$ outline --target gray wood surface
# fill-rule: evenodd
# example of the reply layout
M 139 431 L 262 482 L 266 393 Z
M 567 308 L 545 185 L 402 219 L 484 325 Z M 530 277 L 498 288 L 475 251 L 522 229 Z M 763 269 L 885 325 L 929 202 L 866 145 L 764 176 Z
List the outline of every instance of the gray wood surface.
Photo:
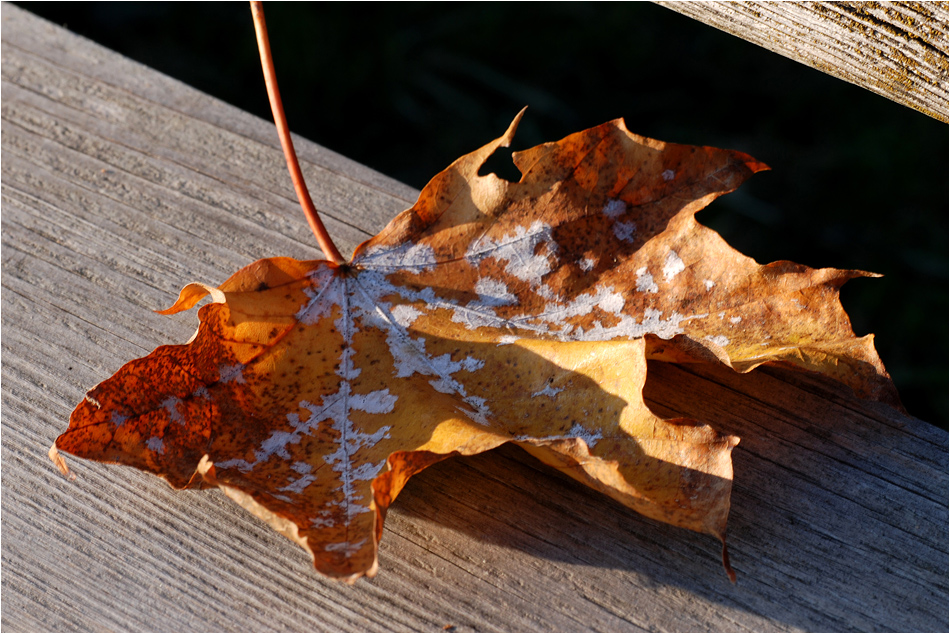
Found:
M 795 60 L 920 111 L 943 122 L 948 122 L 948 86 L 950 82 L 950 63 L 948 59 L 948 2 L 776 2 L 772 1 L 734 2 L 717 1 L 703 2 L 659 1 L 659 4 Z
M 741 377 L 727 371 L 655 363 L 646 396 L 660 413 L 694 415 L 744 438 L 734 454 L 736 475 L 729 541 L 739 583 L 733 587 L 722 572 L 716 540 L 649 521 L 509 448 L 440 464 L 415 477 L 388 513 L 377 577 L 348 587 L 316 576 L 305 553 L 216 492 L 175 492 L 158 479 L 126 468 L 70 460 L 78 479 L 67 482 L 45 455 L 88 388 L 159 344 L 186 341 L 198 322 L 193 313 L 167 319 L 150 311 L 169 305 L 188 281 L 220 282 L 241 266 L 264 256 L 315 257 L 313 242 L 293 195 L 273 126 L 10 6 L 2 5 L 2 630 L 554 630 L 947 630 L 948 621 L 948 433 L 878 405 L 855 400 L 845 389 L 813 377 L 770 368 Z M 300 138 L 297 147 L 315 200 L 344 253 L 413 201 L 416 191 Z

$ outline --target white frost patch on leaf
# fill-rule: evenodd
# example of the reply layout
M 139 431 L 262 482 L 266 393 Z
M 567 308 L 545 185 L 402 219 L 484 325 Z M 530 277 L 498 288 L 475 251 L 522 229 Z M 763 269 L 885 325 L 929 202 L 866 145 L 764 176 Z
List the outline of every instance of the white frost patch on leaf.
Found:
M 129 416 L 120 414 L 114 410 L 110 417 L 110 422 L 117 427 L 119 427 L 126 423 L 129 419 Z
M 390 329 L 387 334 L 387 346 L 393 358 L 395 373 L 395 378 L 404 378 L 409 377 L 416 373 L 427 375 L 439 374 L 434 366 L 429 361 L 424 349 L 425 345 L 424 340 L 415 341 L 406 332 Z
M 352 361 L 352 357 L 355 353 L 354 349 L 348 346 L 341 351 L 341 361 L 339 370 L 335 373 L 347 381 L 351 381 L 356 379 L 361 374 L 362 370 L 354 365 Z M 351 344 L 351 341 L 346 342 Z
M 270 436 L 261 443 L 260 450 L 255 453 L 256 462 L 260 462 L 269 459 L 271 455 L 276 455 L 285 460 L 289 460 L 291 456 L 287 450 L 287 445 L 299 443 L 301 438 L 301 431 L 299 429 L 293 432 L 281 431 L 272 431 Z
M 299 461 L 292 463 L 291 467 L 293 470 L 302 475 L 306 475 L 312 473 L 312 465 L 306 462 Z
M 312 325 L 330 313 L 333 307 L 341 303 L 342 286 L 339 280 L 328 267 L 321 267 L 307 275 L 311 285 L 303 288 L 303 292 L 310 298 L 308 302 L 300 308 L 295 315 L 296 319 L 305 325 Z
M 312 473 L 312 467 L 309 463 L 298 461 L 292 464 L 291 468 L 301 476 L 291 481 L 289 484 L 277 490 L 291 492 L 300 495 L 305 488 L 318 479 Z
M 518 301 L 516 296 L 509 292 L 507 285 L 503 281 L 490 278 L 481 278 L 476 282 L 474 290 L 479 296 L 479 301 L 470 303 L 470 308 L 474 305 L 486 307 L 512 305 L 516 305 Z
M 485 398 L 476 396 L 469 396 L 462 400 L 468 404 L 480 411 L 487 410 L 487 402 Z
M 532 394 L 531 397 L 533 398 L 541 396 L 547 396 L 552 398 L 564 390 L 564 388 L 555 388 L 546 384 L 544 388 Z
M 703 315 L 684 316 L 674 311 L 668 318 L 663 319 L 661 311 L 651 308 L 645 309 L 641 322 L 631 315 L 622 313 L 625 303 L 624 295 L 614 291 L 612 287 L 597 287 L 594 292 L 581 295 L 569 303 L 549 303 L 542 314 L 515 317 L 510 320 L 513 325 L 536 330 L 549 335 L 555 335 L 562 341 L 596 341 L 640 338 L 647 334 L 654 334 L 667 340 L 682 332 L 681 322 L 707 316 Z M 612 326 L 604 326 L 599 319 L 585 329 L 569 322 L 574 318 L 586 316 L 592 313 L 596 307 L 618 320 Z M 640 280 L 645 288 L 649 288 L 653 278 L 646 280 L 646 271 L 641 269 Z
M 552 226 L 535 220 L 529 228 L 517 227 L 514 233 L 506 235 L 497 240 L 483 236 L 471 244 L 465 255 L 472 266 L 477 267 L 482 260 L 490 257 L 507 261 L 506 272 L 530 284 L 533 288 L 541 285 L 541 278 L 554 269 L 550 259 L 556 257 L 558 248 L 552 237 Z M 536 253 L 540 244 L 544 247 L 541 253 Z
M 397 286 L 388 281 L 379 271 L 362 270 L 356 279 L 356 286 L 362 296 L 360 304 L 356 309 L 355 315 L 369 320 L 371 325 L 385 331 L 393 323 L 404 329 L 412 323 L 405 323 L 411 315 L 413 319 L 426 313 L 416 308 L 400 304 L 389 310 L 389 304 L 381 301 L 383 297 L 397 295 L 407 302 L 423 304 L 428 312 L 443 309 L 452 311 L 452 320 L 473 329 L 483 326 L 502 328 L 505 323 L 491 308 L 472 302 L 467 306 L 460 306 L 453 301 L 437 297 L 433 289 L 429 287 L 418 290 Z
M 556 326 L 571 318 L 590 314 L 596 307 L 609 314 L 618 316 L 625 304 L 625 299 L 622 294 L 614 291 L 613 287 L 597 287 L 594 292 L 580 295 L 568 304 L 548 304 L 543 313 L 538 317 L 543 321 Z
M 636 283 L 636 289 L 641 292 L 656 293 L 659 291 L 659 287 L 655 282 L 652 275 L 648 271 L 647 267 L 641 267 L 636 272 L 637 276 Z
M 595 268 L 597 261 L 591 258 L 584 258 L 578 261 L 578 267 L 584 272 L 589 272 Z
M 481 327 L 488 327 L 502 329 L 510 325 L 510 321 L 498 316 L 493 307 L 476 300 L 461 306 L 453 300 L 438 297 L 430 286 L 418 290 L 394 285 L 379 271 L 362 270 L 356 278 L 355 285 L 363 297 L 354 314 L 368 320 L 368 325 L 387 331 L 393 323 L 402 331 L 409 326 L 403 317 L 414 316 L 416 311 L 423 315 L 439 310 L 451 311 L 451 320 L 462 325 L 471 330 Z M 406 311 L 398 316 L 390 312 L 390 304 L 383 302 L 382 297 L 399 296 L 403 301 L 422 306 L 421 310 L 414 307 L 400 310 Z M 539 296 L 557 298 L 544 284 L 533 289 Z M 401 304 L 391 310 L 398 311 Z
M 600 431 L 589 431 L 578 423 L 575 423 L 565 436 L 569 438 L 571 437 L 581 439 L 587 444 L 588 448 L 593 448 L 597 441 L 603 437 Z
M 627 242 L 633 242 L 633 237 L 636 231 L 636 224 L 632 222 L 616 222 L 613 226 L 613 233 L 619 240 Z
M 601 212 L 610 219 L 614 220 L 627 211 L 627 205 L 622 201 L 618 199 L 610 199 Z
M 602 213 L 611 220 L 615 221 L 612 228 L 614 234 L 619 240 L 632 243 L 636 228 L 635 222 L 621 222 L 616 220 L 621 216 L 627 212 L 627 206 L 622 200 L 612 199 L 603 208 Z
M 235 459 L 215 463 L 216 469 L 236 468 L 245 473 L 274 456 L 289 461 L 292 457 L 287 447 L 298 444 L 304 435 L 308 435 L 324 421 L 332 421 L 330 427 L 339 433 L 338 449 L 324 458 L 324 462 L 342 476 L 344 500 L 348 515 L 359 511 L 357 507 L 369 510 L 355 503 L 363 497 L 355 494 L 352 488 L 352 482 L 361 478 L 365 467 L 353 467 L 351 456 L 359 449 L 373 446 L 384 438 L 389 437 L 390 426 L 384 426 L 370 435 L 357 431 L 350 417 L 350 412 L 357 410 L 373 414 L 382 414 L 392 412 L 398 397 L 389 393 L 388 388 L 364 394 L 352 394 L 349 382 L 342 382 L 339 392 L 325 398 L 322 407 L 304 400 L 299 403 L 299 407 L 311 413 L 303 419 L 296 411 L 287 415 L 287 420 L 294 431 L 274 430 L 261 444 L 259 449 L 254 452 L 254 461 Z M 353 502 L 352 509 L 348 503 Z
M 463 413 L 470 419 L 479 424 L 487 427 L 492 424 L 488 417 L 492 414 L 487 405 L 486 398 L 475 396 L 469 396 L 462 399 L 465 403 L 472 407 L 474 411 L 458 408 Z
M 707 280 L 704 280 L 704 284 L 707 291 L 707 292 L 711 290 L 715 285 L 714 281 L 709 279 L 705 279 Z
M 485 362 L 475 359 L 469 359 L 459 362 L 451 361 L 451 355 L 446 353 L 437 357 L 430 356 L 425 350 L 425 339 L 412 339 L 404 328 L 394 318 L 385 329 L 387 333 L 387 345 L 394 362 L 396 378 L 405 378 L 417 373 L 424 375 L 435 375 L 441 380 L 453 381 L 450 376 L 466 367 L 480 367 Z
M 464 402 L 476 408 L 475 412 L 461 410 L 478 423 L 487 425 L 491 413 L 486 405 L 474 403 L 463 385 L 452 376 L 460 371 L 474 372 L 484 367 L 484 361 L 474 357 L 466 357 L 458 361 L 453 361 L 449 353 L 433 356 L 426 352 L 426 343 L 424 338 L 413 339 L 407 330 L 377 298 L 396 293 L 411 301 L 425 301 L 429 310 L 433 308 L 432 304 L 438 301 L 430 287 L 418 292 L 397 288 L 378 274 L 364 271 L 357 279 L 356 289 L 361 297 L 354 310 L 364 316 L 371 312 L 379 317 L 373 325 L 386 332 L 386 343 L 393 360 L 396 378 L 407 378 L 417 373 L 426 376 L 433 376 L 430 385 L 439 392 L 457 394 Z M 443 302 L 438 307 L 449 307 L 455 310 L 453 321 L 459 321 L 458 313 L 468 311 L 469 315 L 488 317 L 484 313 Z M 500 325 L 504 321 L 495 317 Z
M 318 515 L 310 518 L 311 525 L 315 528 L 333 527 L 336 523 L 333 519 L 331 510 L 325 510 L 318 511 Z
M 246 473 L 252 470 L 256 463 L 254 463 L 241 459 L 232 459 L 227 461 L 215 462 L 213 466 L 217 469 L 226 469 L 235 468 L 239 469 L 242 473 Z
M 366 481 L 374 479 L 386 465 L 386 460 L 384 459 L 374 464 L 369 462 L 363 463 L 351 471 L 351 479 L 355 481 Z
M 456 382 L 451 379 L 437 378 L 429 381 L 429 384 L 437 391 L 444 394 L 452 394 L 456 392 Z
M 386 389 L 374 391 L 364 395 L 360 394 L 350 394 L 349 407 L 355 409 L 373 414 L 383 414 L 392 412 L 398 399 L 396 395 L 391 395 L 387 387 Z
M 730 341 L 728 338 L 722 335 L 708 335 L 704 338 L 721 347 L 725 347 L 729 345 Z
M 403 304 L 401 304 L 392 308 L 390 312 L 395 322 L 404 328 L 409 326 L 419 317 L 424 314 L 415 307 Z
M 157 453 L 164 456 L 165 451 L 163 439 L 157 436 L 153 436 L 146 441 L 146 446 L 149 450 Z
M 662 311 L 651 308 L 646 308 L 642 320 L 638 322 L 635 318 L 628 315 L 621 315 L 619 323 L 610 327 L 605 327 L 598 322 L 586 331 L 580 328 L 571 333 L 570 340 L 579 341 L 606 341 L 620 338 L 625 339 L 636 339 L 641 338 L 647 334 L 653 334 L 665 340 L 683 332 L 682 322 L 699 316 L 686 317 L 674 311 L 667 319 L 662 319 Z
M 462 369 L 468 372 L 474 372 L 479 370 L 484 367 L 486 361 L 472 357 L 466 357 L 461 361 L 462 365 Z
M 463 384 L 451 376 L 460 370 L 473 371 L 479 369 L 484 365 L 484 361 L 468 357 L 460 362 L 453 362 L 449 354 L 445 354 L 438 357 L 426 357 L 427 363 L 423 364 L 421 369 L 414 370 L 424 375 L 435 374 L 436 378 L 429 381 L 430 385 L 438 392 L 446 394 L 455 394 L 462 397 L 463 402 L 471 406 L 476 411 L 470 411 L 462 408 L 458 408 L 475 422 L 486 426 L 490 425 L 489 418 L 492 414 L 485 399 L 477 396 L 469 396 Z M 424 348 L 424 341 L 416 342 Z
M 342 309 L 341 316 L 334 322 L 346 345 L 341 352 L 340 368 L 335 373 L 348 382 L 343 384 L 348 390 L 349 386 L 348 381 L 354 380 L 361 374 L 362 370 L 356 367 L 352 359 L 355 351 L 351 346 L 353 339 L 353 316 L 351 308 L 347 281 L 345 277 L 342 284 L 344 291 L 342 299 Z
M 436 357 L 428 355 L 425 350 L 425 340 L 421 339 L 417 340 L 409 338 L 408 333 L 399 333 L 391 330 L 387 340 L 394 361 L 396 378 L 405 378 L 417 373 L 424 375 L 433 375 L 438 377 L 442 380 L 453 382 L 452 375 L 467 367 L 482 367 L 474 364 L 485 363 L 476 359 L 457 361 L 453 361 L 450 354 L 446 353 Z
M 685 269 L 685 265 L 676 252 L 671 250 L 667 255 L 664 263 L 663 270 L 664 278 L 668 281 L 670 280 Z
M 418 243 L 406 242 L 396 247 L 376 247 L 366 252 L 357 262 L 362 268 L 388 271 L 390 272 L 400 270 L 412 272 L 421 272 L 433 270 L 437 262 L 434 250 L 429 245 Z
M 467 329 L 472 330 L 482 327 L 499 328 L 504 328 L 508 322 L 503 318 L 499 316 L 489 307 L 482 306 L 477 302 L 472 302 L 468 305 L 463 307 L 453 307 L 452 322 L 464 325 Z
M 359 450 L 373 447 L 385 438 L 389 438 L 390 426 L 383 426 L 373 433 L 360 432 L 350 417 L 351 410 L 358 410 L 374 414 L 392 411 L 396 398 L 389 394 L 388 389 L 376 391 L 366 395 L 352 394 L 350 384 L 344 381 L 340 386 L 339 398 L 335 403 L 339 406 L 329 408 L 329 418 L 333 421 L 330 428 L 338 433 L 337 447 L 335 451 L 324 456 L 324 462 L 334 471 L 339 474 L 341 483 L 340 490 L 344 498 L 340 503 L 349 519 L 358 514 L 370 511 L 369 507 L 360 504 L 364 496 L 356 490 L 355 482 L 366 479 L 367 468 L 357 465 L 354 457 Z M 320 421 L 312 421 L 315 426 Z
M 664 181 L 668 182 L 673 180 L 676 175 L 675 171 L 670 169 L 666 169 L 661 175 Z
M 508 345 L 513 344 L 521 339 L 521 337 L 513 335 L 503 335 L 498 338 L 496 346 Z
M 342 552 L 347 558 L 357 553 L 366 541 L 366 538 L 357 542 L 346 542 L 330 543 L 325 546 L 325 551 L 332 552 Z
M 182 403 L 181 399 L 173 396 L 170 396 L 161 403 L 162 408 L 169 414 L 171 421 L 181 425 L 185 424 L 184 418 L 178 410 L 177 406 Z
M 558 440 L 565 440 L 580 439 L 584 441 L 589 449 L 594 447 L 603 436 L 600 431 L 590 431 L 578 423 L 574 423 L 574 425 L 564 434 L 552 436 L 543 436 L 521 435 L 514 437 L 513 440 L 517 441 L 538 442 L 542 442 Z
M 551 287 L 546 284 L 541 284 L 533 289 L 538 296 L 549 301 L 562 301 L 562 297 L 555 292 Z
M 617 315 L 623 308 L 625 304 L 625 300 L 622 294 L 618 293 L 609 293 L 604 296 L 597 304 L 601 309 L 609 313 Z
M 228 383 L 232 382 L 240 384 L 244 384 L 245 380 L 243 376 L 243 370 L 246 366 L 243 364 L 238 364 L 234 365 L 223 365 L 219 366 L 219 382 Z
M 729 321 L 733 324 L 737 324 L 741 322 L 743 317 L 739 316 L 733 316 L 735 317 L 731 317 Z

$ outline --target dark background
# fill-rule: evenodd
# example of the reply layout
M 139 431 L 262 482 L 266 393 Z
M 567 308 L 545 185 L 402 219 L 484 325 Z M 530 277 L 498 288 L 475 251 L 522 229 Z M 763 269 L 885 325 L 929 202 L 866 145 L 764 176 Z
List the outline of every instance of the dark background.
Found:
M 885 278 L 852 280 L 841 293 L 857 334 L 876 333 L 876 345 L 910 412 L 946 429 L 948 414 L 948 128 L 946 124 L 658 6 L 639 2 L 603 4 L 540 3 L 522 4 L 339 4 L 267 3 L 265 9 L 283 97 L 291 128 L 297 133 L 418 188 L 456 158 L 500 135 L 523 105 L 530 106 L 514 144 L 517 151 L 622 116 L 632 131 L 667 141 L 738 149 L 768 163 L 774 171 L 760 174 L 700 214 L 698 219 L 719 231 L 731 245 L 762 263 L 785 258 L 815 267 L 857 268 L 884 274 Z M 24 3 L 19 5 L 117 51 L 264 118 L 271 119 L 247 3 Z M 517 177 L 516 169 L 492 163 L 501 176 Z

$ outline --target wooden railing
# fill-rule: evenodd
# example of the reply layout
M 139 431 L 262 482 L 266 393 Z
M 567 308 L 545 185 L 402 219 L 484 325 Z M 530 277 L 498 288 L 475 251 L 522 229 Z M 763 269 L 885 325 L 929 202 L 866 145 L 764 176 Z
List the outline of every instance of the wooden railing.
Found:
M 844 387 L 791 371 L 764 368 L 742 377 L 730 371 L 656 363 L 645 396 L 657 413 L 715 420 L 722 430 L 744 438 L 736 450 L 729 543 L 739 583 L 733 587 L 721 569 L 717 540 L 652 522 L 510 448 L 438 464 L 414 478 L 386 517 L 379 576 L 348 587 L 319 578 L 302 550 L 215 492 L 173 491 L 159 479 L 122 467 L 72 461 L 76 482 L 64 479 L 45 455 L 86 390 L 122 365 L 164 343 L 186 341 L 195 328 L 195 316 L 160 317 L 151 310 L 169 305 L 183 284 L 195 280 L 218 284 L 239 267 L 264 256 L 314 257 L 310 233 L 296 204 L 272 125 L 7 4 L 2 7 L 2 512 L 2 630 L 448 630 L 565 631 L 592 630 L 946 630 L 948 617 L 947 432 L 881 405 L 858 400 Z M 394 214 L 412 203 L 417 191 L 298 137 L 295 141 L 316 204 L 344 253 L 382 227 Z
M 948 118 L 948 2 L 700 2 L 658 1 L 661 5 L 759 45 L 765 48 L 896 101 L 945 122 Z

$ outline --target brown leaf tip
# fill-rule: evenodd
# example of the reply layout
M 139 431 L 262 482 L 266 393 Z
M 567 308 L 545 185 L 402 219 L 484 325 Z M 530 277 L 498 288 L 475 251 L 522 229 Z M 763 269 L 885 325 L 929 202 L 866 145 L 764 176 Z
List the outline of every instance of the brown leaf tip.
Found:
M 725 539 L 723 537 L 722 544 L 722 564 L 725 571 L 730 580 L 733 585 L 737 585 L 737 577 L 735 572 L 731 565 L 728 550 Z

